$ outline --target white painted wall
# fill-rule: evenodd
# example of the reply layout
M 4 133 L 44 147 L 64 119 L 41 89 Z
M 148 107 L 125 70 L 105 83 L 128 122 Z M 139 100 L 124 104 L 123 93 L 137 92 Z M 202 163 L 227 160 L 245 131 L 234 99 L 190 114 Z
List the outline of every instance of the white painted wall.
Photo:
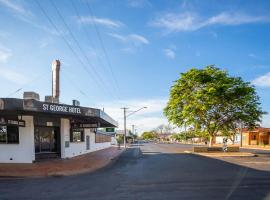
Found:
M 35 159 L 34 135 L 34 129 L 33 116 L 23 116 L 22 119 L 25 120 L 25 127 L 19 127 L 19 144 L 0 144 L 0 163 L 32 163 Z M 95 134 L 88 129 L 85 129 L 85 141 L 83 142 L 73 143 L 73 141 L 67 149 L 65 146 L 65 141 L 70 141 L 70 123 L 69 119 L 62 118 L 61 121 L 60 133 L 61 135 L 61 158 L 68 158 L 99 150 L 110 147 L 111 143 L 110 142 L 102 143 L 95 143 Z M 88 134 L 90 137 L 90 149 L 86 151 L 86 137 Z
M 23 116 L 21 120 L 25 120 L 25 127 L 19 127 L 19 144 L 0 144 L 0 163 L 32 163 L 33 160 L 35 160 L 34 138 L 34 131 L 33 116 Z
M 223 144 L 223 138 L 227 138 L 223 136 L 217 136 L 216 139 L 216 144 Z M 236 134 L 235 139 L 235 144 L 240 143 L 240 134 Z M 227 141 L 227 144 L 232 144 L 232 142 L 229 138 Z
M 91 132 L 90 133 L 90 129 L 85 129 L 85 141 L 83 142 L 70 142 L 70 146 L 67 148 L 63 148 L 65 149 L 63 154 L 62 158 L 69 158 L 87 153 L 88 153 L 106 148 L 110 147 L 111 145 L 111 143 L 110 142 L 102 143 L 95 143 L 95 133 Z M 86 136 L 89 136 L 90 138 L 90 148 L 88 151 L 86 148 Z M 70 141 L 69 135 L 69 131 L 65 133 L 65 141 Z M 61 125 L 61 132 L 62 130 L 62 124 Z M 68 137 L 66 137 L 66 134 L 68 134 Z M 62 121 L 60 122 L 62 123 Z
M 69 148 L 65 148 L 65 142 L 68 141 L 69 143 L 70 139 L 70 123 L 69 119 L 67 119 L 61 118 L 60 132 L 61 144 L 61 158 L 65 158 L 66 156 L 66 149 L 67 149 Z

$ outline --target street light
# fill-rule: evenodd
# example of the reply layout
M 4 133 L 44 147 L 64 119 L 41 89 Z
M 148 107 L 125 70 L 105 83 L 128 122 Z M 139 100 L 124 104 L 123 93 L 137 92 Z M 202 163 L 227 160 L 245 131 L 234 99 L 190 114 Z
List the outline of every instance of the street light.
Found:
M 126 107 L 120 108 L 123 109 L 124 113 L 124 146 L 126 149 L 126 118 L 130 116 L 143 109 L 144 109 L 148 108 L 144 106 L 144 107 L 141 108 L 137 110 L 130 113 L 131 114 L 126 115 L 126 112 L 128 108 Z

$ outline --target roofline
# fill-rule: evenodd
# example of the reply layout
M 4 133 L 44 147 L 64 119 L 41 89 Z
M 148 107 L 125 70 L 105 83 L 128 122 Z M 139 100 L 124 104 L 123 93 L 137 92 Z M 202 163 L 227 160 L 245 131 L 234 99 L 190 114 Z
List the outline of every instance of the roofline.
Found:
M 0 113 L 15 112 L 20 113 L 33 114 L 33 115 L 38 113 L 47 114 L 51 114 L 59 116 L 73 117 L 90 118 L 97 118 L 101 120 L 104 124 L 108 124 L 107 128 L 108 127 L 116 127 L 118 126 L 118 122 L 116 121 L 111 117 L 103 111 L 101 109 L 86 107 L 69 105 L 67 104 L 59 104 L 40 101 L 39 101 L 32 99 L 7 98 L 0 98 Z

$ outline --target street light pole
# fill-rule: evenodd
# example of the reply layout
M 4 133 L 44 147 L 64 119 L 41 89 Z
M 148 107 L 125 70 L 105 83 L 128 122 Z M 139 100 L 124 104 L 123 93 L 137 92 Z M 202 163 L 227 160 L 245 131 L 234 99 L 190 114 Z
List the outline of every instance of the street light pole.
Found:
M 126 148 L 126 121 L 127 117 L 128 117 L 143 109 L 147 108 L 148 107 L 143 107 L 137 110 L 130 113 L 131 114 L 126 115 L 126 112 L 128 108 L 126 107 L 124 107 L 120 109 L 123 109 L 124 113 L 124 148 Z
M 120 109 L 123 109 L 124 113 L 124 148 L 126 148 L 126 120 L 127 116 L 126 115 L 126 110 L 129 108 L 126 107 L 124 107 Z
M 135 125 L 132 125 L 132 133 L 135 134 L 134 131 L 134 129 Z
M 132 129 L 133 139 L 133 144 L 135 140 L 135 132 L 134 131 L 135 125 L 132 125 Z

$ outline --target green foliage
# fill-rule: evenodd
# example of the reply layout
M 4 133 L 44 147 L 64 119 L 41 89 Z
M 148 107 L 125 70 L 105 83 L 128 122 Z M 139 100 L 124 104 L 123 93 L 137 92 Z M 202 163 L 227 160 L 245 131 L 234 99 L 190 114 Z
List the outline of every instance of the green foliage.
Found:
M 141 136 L 141 138 L 145 140 L 149 140 L 156 139 L 157 138 L 157 134 L 154 132 L 144 132 Z
M 118 144 L 120 144 L 124 142 L 124 136 L 122 135 L 117 135 L 116 140 Z
M 180 127 L 185 125 L 193 128 L 198 133 L 207 134 L 211 138 L 216 135 L 217 132 L 226 129 L 232 129 L 234 125 L 241 123 L 244 126 L 250 128 L 254 127 L 261 119 L 262 114 L 264 114 L 260 106 L 259 98 L 256 93 L 255 89 L 249 82 L 245 82 L 239 77 L 230 77 L 227 72 L 213 66 L 208 66 L 203 69 L 196 69 L 194 68 L 185 73 L 182 73 L 179 79 L 175 81 L 170 91 L 170 98 L 164 111 L 164 113 L 170 122 Z
M 180 134 L 173 134 L 171 137 L 171 138 L 176 140 L 177 141 L 184 141 L 185 139 L 185 135 L 182 133 L 178 133 Z

